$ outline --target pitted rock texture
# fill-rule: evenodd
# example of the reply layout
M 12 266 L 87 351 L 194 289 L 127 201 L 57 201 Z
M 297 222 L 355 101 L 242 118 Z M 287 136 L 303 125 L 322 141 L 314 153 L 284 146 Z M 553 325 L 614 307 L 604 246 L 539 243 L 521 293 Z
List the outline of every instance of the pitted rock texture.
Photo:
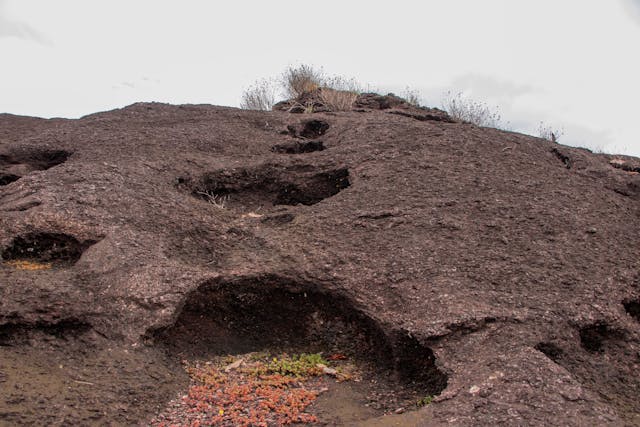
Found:
M 284 313 L 307 318 L 333 300 L 357 312 L 357 320 L 334 323 L 362 327 L 369 359 L 379 357 L 371 343 L 390 347 L 388 364 L 416 376 L 433 372 L 435 402 L 416 411 L 365 422 L 371 425 L 640 425 L 640 354 L 638 303 L 640 296 L 640 179 L 634 158 L 591 153 L 528 136 L 455 122 L 437 110 L 411 108 L 394 99 L 369 95 L 359 100 L 359 111 L 291 114 L 285 111 L 257 112 L 202 105 L 173 106 L 148 102 L 72 120 L 52 120 L 0 115 L 0 254 L 0 300 L 0 424 L 144 424 L 187 380 L 158 337 L 172 337 L 171 346 L 182 343 L 173 332 L 183 327 L 195 338 L 198 294 L 205 291 L 214 309 L 220 296 L 235 298 L 248 282 L 259 303 L 246 303 L 242 309 L 260 310 L 270 303 L 266 296 L 283 294 L 282 285 L 298 283 L 314 300 Z M 29 247 L 50 257 L 63 253 L 64 267 L 33 271 L 19 269 L 8 261 L 31 254 Z M 29 245 L 33 236 L 62 238 L 69 247 Z M 322 141 L 323 150 L 290 149 L 306 139 Z M 324 124 L 322 134 L 300 135 L 311 119 Z M 285 321 L 277 323 L 283 338 L 288 334 Z

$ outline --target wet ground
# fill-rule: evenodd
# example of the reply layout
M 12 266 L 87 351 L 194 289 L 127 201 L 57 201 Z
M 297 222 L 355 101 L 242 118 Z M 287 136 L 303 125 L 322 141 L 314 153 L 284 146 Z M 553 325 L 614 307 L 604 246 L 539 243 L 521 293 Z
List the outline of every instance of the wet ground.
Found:
M 57 337 L 39 332 L 31 332 L 26 336 L 5 338 L 0 344 L 0 426 L 32 425 L 69 426 L 92 425 L 134 425 L 159 409 L 186 381 L 186 377 L 179 367 L 156 351 L 111 347 L 97 348 L 84 337 Z

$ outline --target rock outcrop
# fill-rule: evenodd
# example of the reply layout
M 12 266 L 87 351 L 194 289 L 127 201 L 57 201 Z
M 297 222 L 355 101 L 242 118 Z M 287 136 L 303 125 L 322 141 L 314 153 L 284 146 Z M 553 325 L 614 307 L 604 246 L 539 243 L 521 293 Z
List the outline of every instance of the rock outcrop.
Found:
M 202 105 L 139 104 L 70 121 L 0 115 L 0 392 L 0 424 L 130 424 L 149 420 L 185 383 L 179 356 L 290 343 L 343 346 L 407 382 L 416 381 L 435 401 L 416 411 L 366 421 L 366 426 L 414 422 L 421 425 L 640 425 L 638 366 L 640 362 L 640 177 L 637 159 L 593 153 L 520 134 L 455 122 L 440 110 L 414 108 L 393 98 L 367 94 L 356 101 L 356 111 L 291 114 L 285 111 L 257 112 Z

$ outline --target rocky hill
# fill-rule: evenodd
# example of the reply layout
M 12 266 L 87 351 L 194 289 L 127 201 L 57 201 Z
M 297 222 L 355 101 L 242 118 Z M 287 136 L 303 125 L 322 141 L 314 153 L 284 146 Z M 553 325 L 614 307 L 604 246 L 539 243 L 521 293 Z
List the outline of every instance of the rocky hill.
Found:
M 182 361 L 275 348 L 291 351 L 339 351 L 367 367 L 361 400 L 377 400 L 361 415 L 338 414 L 323 420 L 328 424 L 397 425 L 640 425 L 640 161 L 635 158 L 597 154 L 520 134 L 455 122 L 442 111 L 410 107 L 386 97 L 369 97 L 351 112 L 258 112 L 202 105 L 139 104 L 74 120 L 0 116 L 0 424 L 100 425 L 150 423 L 188 384 Z M 412 411 L 393 396 L 429 396 L 430 403 Z

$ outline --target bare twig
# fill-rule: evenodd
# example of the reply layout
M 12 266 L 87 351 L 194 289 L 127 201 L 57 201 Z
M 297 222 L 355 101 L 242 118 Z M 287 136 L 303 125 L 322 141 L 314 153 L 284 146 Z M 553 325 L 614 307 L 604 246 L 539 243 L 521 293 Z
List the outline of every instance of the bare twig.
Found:
M 229 195 L 219 195 L 211 192 L 203 191 L 197 191 L 196 193 L 203 196 L 203 198 L 216 207 L 222 209 L 226 208 L 226 204 L 229 199 Z

